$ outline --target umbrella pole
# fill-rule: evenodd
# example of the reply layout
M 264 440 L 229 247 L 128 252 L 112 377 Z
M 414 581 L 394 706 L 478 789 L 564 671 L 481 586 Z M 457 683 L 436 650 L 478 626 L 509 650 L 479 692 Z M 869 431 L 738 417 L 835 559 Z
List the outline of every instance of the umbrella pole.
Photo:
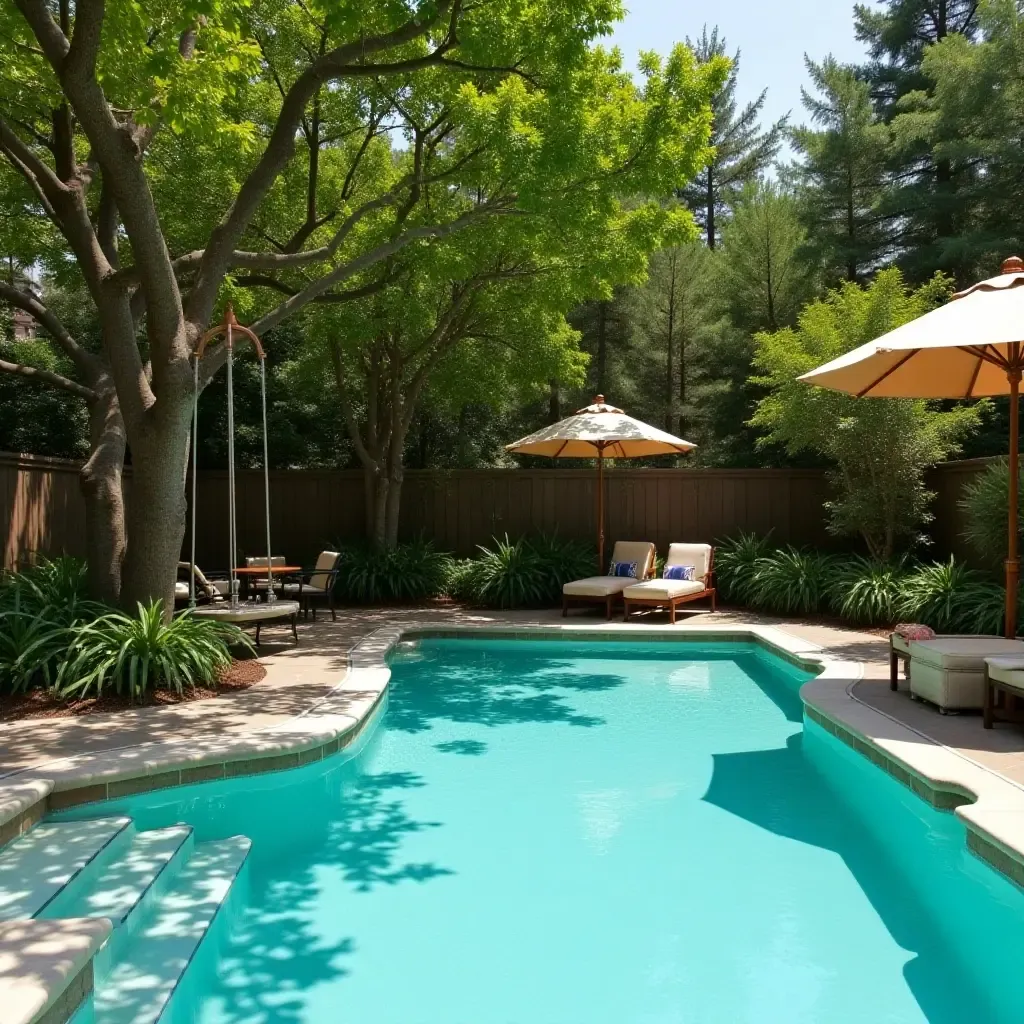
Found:
M 604 504 L 603 447 L 599 445 L 598 450 L 598 482 L 597 505 L 598 533 L 598 573 L 602 574 L 605 570 L 601 568 L 604 564 L 604 544 L 605 540 L 604 529 Z
M 1007 374 L 1010 387 L 1009 427 L 1009 484 L 1008 507 L 1008 555 L 1005 565 L 1006 594 L 1005 599 L 1005 637 L 1015 639 L 1017 620 L 1017 597 L 1019 577 L 1018 536 L 1019 454 L 1019 386 L 1022 374 L 1020 365 L 1013 365 Z

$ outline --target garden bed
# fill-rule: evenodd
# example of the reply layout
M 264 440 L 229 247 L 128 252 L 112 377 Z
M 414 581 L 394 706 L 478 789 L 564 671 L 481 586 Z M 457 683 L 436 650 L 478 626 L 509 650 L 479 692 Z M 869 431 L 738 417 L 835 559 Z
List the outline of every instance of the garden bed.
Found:
M 245 690 L 263 680 L 267 674 L 265 666 L 254 658 L 234 659 L 231 664 L 218 672 L 217 685 L 213 687 L 200 686 L 185 690 L 180 694 L 171 689 L 157 688 L 149 690 L 141 701 L 130 702 L 127 694 L 106 693 L 102 696 L 79 699 L 62 699 L 49 690 L 38 688 L 12 695 L 6 694 L 0 697 L 0 724 L 27 719 L 79 717 L 91 714 L 117 712 L 146 707 L 178 704 L 210 699 L 229 693 Z

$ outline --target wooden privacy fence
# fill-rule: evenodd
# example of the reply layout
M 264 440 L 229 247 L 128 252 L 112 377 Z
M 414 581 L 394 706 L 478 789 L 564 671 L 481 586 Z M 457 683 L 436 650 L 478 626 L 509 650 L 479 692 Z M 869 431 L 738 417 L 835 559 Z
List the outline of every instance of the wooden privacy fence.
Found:
M 673 540 L 710 541 L 742 530 L 772 534 L 777 541 L 806 545 L 827 545 L 824 504 L 829 493 L 823 471 L 788 469 L 651 469 L 609 470 L 606 496 L 607 538 L 650 539 L 662 550 Z M 592 470 L 555 468 L 540 470 L 407 471 L 403 493 L 400 532 L 403 539 L 424 535 L 442 549 L 466 555 L 495 536 L 546 532 L 587 540 L 595 538 L 595 474 Z M 22 564 L 32 552 L 85 554 L 84 509 L 77 478 L 77 462 L 0 453 L 0 528 L 4 542 L 4 566 Z M 274 552 L 306 564 L 325 544 L 352 541 L 364 536 L 363 476 L 359 470 L 280 470 L 271 472 L 272 531 Z M 968 555 L 960 538 L 963 517 L 957 506 L 962 486 L 988 463 L 985 459 L 936 466 L 928 482 L 937 493 L 933 531 L 936 554 Z M 198 475 L 197 557 L 201 565 L 223 568 L 227 560 L 227 474 L 209 470 Z M 263 480 L 259 470 L 238 473 L 238 532 L 243 554 L 263 553 Z

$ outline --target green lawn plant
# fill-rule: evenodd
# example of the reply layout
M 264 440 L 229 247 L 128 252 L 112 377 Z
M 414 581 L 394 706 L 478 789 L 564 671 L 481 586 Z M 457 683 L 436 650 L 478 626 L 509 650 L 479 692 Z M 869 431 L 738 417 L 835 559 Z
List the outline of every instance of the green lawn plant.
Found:
M 340 557 L 336 593 L 340 600 L 362 604 L 413 602 L 437 596 L 445 592 L 451 571 L 451 556 L 437 549 L 431 541 L 421 539 L 391 547 L 364 544 L 339 546 Z
M 769 535 L 761 536 L 751 532 L 740 532 L 734 537 L 725 539 L 716 546 L 715 557 L 715 584 L 721 599 L 738 604 L 751 604 L 753 599 L 752 587 L 754 571 L 758 562 L 775 550 Z
M 751 582 L 751 592 L 757 606 L 774 613 L 788 615 L 808 615 L 822 610 L 826 602 L 833 564 L 832 558 L 817 552 L 800 550 L 793 547 L 785 547 L 777 550 L 758 560 L 755 566 Z
M 829 598 L 832 611 L 847 621 L 865 625 L 891 625 L 898 619 L 903 606 L 904 587 L 908 573 L 907 558 L 882 561 L 857 555 L 838 562 L 834 568 L 829 586 Z
M 102 616 L 76 630 L 56 680 L 57 690 L 63 698 L 100 697 L 112 691 L 118 695 L 127 694 L 131 702 L 141 701 L 154 688 L 168 688 L 179 694 L 196 686 L 214 683 L 219 670 L 231 664 L 231 646 L 251 648 L 249 639 L 234 625 L 197 617 L 187 611 L 166 622 L 160 601 L 153 601 L 146 605 L 140 603 L 135 617 L 116 611 Z

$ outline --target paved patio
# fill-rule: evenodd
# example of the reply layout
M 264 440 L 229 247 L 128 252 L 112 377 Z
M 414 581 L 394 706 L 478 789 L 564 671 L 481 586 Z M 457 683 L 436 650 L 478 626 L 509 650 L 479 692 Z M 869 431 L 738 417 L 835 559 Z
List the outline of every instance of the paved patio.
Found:
M 432 608 L 342 609 L 336 623 L 329 620 L 299 624 L 300 646 L 275 642 L 273 632 L 264 633 L 263 661 L 268 670 L 266 679 L 250 689 L 188 704 L 152 707 L 113 714 L 96 714 L 76 718 L 40 719 L 0 724 L 0 776 L 57 759 L 163 741 L 235 737 L 281 725 L 319 701 L 346 675 L 348 651 L 363 637 L 382 626 L 417 623 L 438 625 L 455 624 L 563 624 L 560 611 L 486 612 L 440 607 Z M 941 716 L 934 709 L 911 701 L 904 690 L 893 694 L 888 687 L 888 644 L 878 636 L 841 627 L 735 612 L 689 614 L 677 627 L 748 624 L 773 625 L 802 640 L 821 646 L 836 659 L 863 663 L 863 679 L 852 688 L 855 698 L 979 765 L 1024 788 L 1024 729 L 1005 724 L 986 732 L 977 715 Z M 571 613 L 568 622 L 599 624 L 604 618 L 583 611 Z M 649 616 L 646 621 L 664 623 L 664 616 Z

